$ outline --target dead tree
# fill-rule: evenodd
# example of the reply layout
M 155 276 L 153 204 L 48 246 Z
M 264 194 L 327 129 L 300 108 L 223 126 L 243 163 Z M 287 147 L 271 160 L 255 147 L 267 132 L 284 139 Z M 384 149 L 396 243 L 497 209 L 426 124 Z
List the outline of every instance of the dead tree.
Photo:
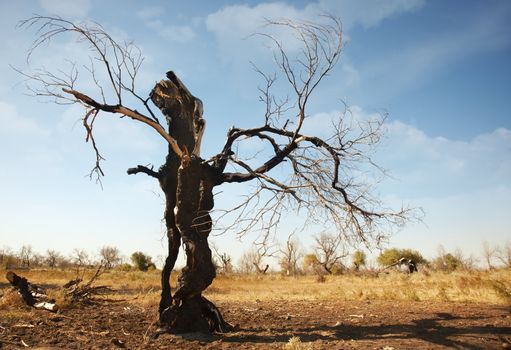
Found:
M 89 266 L 91 264 L 91 260 L 87 251 L 83 250 L 84 249 L 75 248 L 72 253 L 70 257 L 72 263 L 78 268 Z
M 492 262 L 497 255 L 498 253 L 498 248 L 489 244 L 489 242 L 485 241 L 482 244 L 482 253 L 484 260 L 485 261 L 487 265 L 489 270 L 493 270 L 494 268 Z
M 346 250 L 342 240 L 342 236 L 338 235 L 328 234 L 323 232 L 314 238 L 315 242 L 315 250 L 318 263 L 329 274 L 333 274 L 333 267 L 337 265 L 348 255 L 348 251 Z
M 276 252 L 276 248 L 275 245 L 270 243 L 265 240 L 261 241 L 263 242 L 255 243 L 255 247 L 257 247 L 253 250 L 252 259 L 252 263 L 254 266 L 257 274 L 266 274 L 269 268 L 269 264 L 262 263 L 265 258 L 270 258 L 274 256 Z
M 499 248 L 497 252 L 497 259 L 507 268 L 511 268 L 511 242 L 507 241 L 505 245 Z
M 46 253 L 46 257 L 45 259 L 46 263 L 51 269 L 55 269 L 59 263 L 60 263 L 64 260 L 62 255 L 58 252 L 54 250 L 48 249 Z
M 226 183 L 255 182 L 255 190 L 239 205 L 220 213 L 219 217 L 234 215 L 235 221 L 223 229 L 241 233 L 258 229 L 262 232 L 274 232 L 283 214 L 289 209 L 299 209 L 309 221 L 330 222 L 354 239 L 366 242 L 378 241 L 388 229 L 379 230 L 386 224 L 401 224 L 408 213 L 408 209 L 388 210 L 375 198 L 370 195 L 370 186 L 357 178 L 357 169 L 367 164 L 371 166 L 370 151 L 379 141 L 384 118 L 350 122 L 349 113 L 340 113 L 337 120 L 330 126 L 330 138 L 307 134 L 303 127 L 309 115 L 309 103 L 318 86 L 332 71 L 339 59 L 342 49 L 341 25 L 335 18 L 323 17 L 322 24 L 286 21 L 270 21 L 268 25 L 291 31 L 303 48 L 293 58 L 278 38 L 265 34 L 260 34 L 274 46 L 275 74 L 265 74 L 258 70 L 264 81 L 260 99 L 266 105 L 262 125 L 252 128 L 232 127 L 227 134 L 227 139 L 221 151 L 209 158 L 201 158 L 201 142 L 205 127 L 202 103 L 172 71 L 166 72 L 166 78 L 157 83 L 149 94 L 138 91 L 136 81 L 143 59 L 139 50 L 131 43 L 118 43 L 99 25 L 77 24 L 60 18 L 36 16 L 20 23 L 25 27 L 35 27 L 38 35 L 29 54 L 58 36 L 68 34 L 76 35 L 87 46 L 91 60 L 85 71 L 79 71 L 76 64 L 71 63 L 69 73 L 53 72 L 46 70 L 24 73 L 34 94 L 51 98 L 58 103 L 75 103 L 84 106 L 83 127 L 97 159 L 90 175 L 103 176 L 100 148 L 94 137 L 95 121 L 109 114 L 143 124 L 152 129 L 168 146 L 168 155 L 160 169 L 141 165 L 128 169 L 128 174 L 144 174 L 157 179 L 164 194 L 166 207 L 164 216 L 167 228 L 168 254 L 162 273 L 162 291 L 159 309 L 160 323 L 175 332 L 194 331 L 226 331 L 229 327 L 214 304 L 201 295 L 216 276 L 208 241 L 212 226 L 210 211 L 214 208 L 213 188 Z M 237 152 L 239 143 L 251 138 L 259 139 L 269 147 L 271 154 L 265 159 L 249 162 Z M 186 265 L 180 273 L 175 290 L 171 293 L 169 279 L 182 244 L 186 255 Z M 274 94 L 274 82 L 280 78 L 288 88 L 288 96 L 279 97 Z M 84 91 L 79 88 L 83 72 L 97 87 L 97 91 Z M 157 116 L 154 105 L 164 117 Z
M 215 253 L 216 257 L 220 264 L 221 273 L 226 274 L 231 273 L 232 271 L 232 264 L 231 257 L 226 253 L 221 253 L 218 249 L 214 243 L 210 243 L 210 246 L 214 253 Z
M 19 265 L 22 267 L 30 268 L 31 263 L 34 256 L 33 248 L 29 245 L 23 245 L 20 249 L 19 254 L 18 252 L 19 261 Z
M 281 268 L 285 271 L 287 276 L 291 275 L 296 276 L 298 269 L 298 260 L 302 257 L 302 253 L 300 251 L 299 242 L 296 238 L 292 238 L 294 234 L 290 234 L 284 246 L 279 250 L 281 257 L 280 262 Z

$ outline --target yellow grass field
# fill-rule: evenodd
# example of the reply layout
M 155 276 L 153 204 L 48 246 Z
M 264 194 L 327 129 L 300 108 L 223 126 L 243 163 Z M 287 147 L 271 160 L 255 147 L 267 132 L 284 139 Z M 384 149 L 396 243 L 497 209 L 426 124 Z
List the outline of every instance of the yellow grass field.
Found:
M 279 275 L 219 275 L 205 293 L 209 299 L 226 302 L 232 300 L 244 301 L 295 300 L 318 301 L 338 300 L 345 301 L 359 300 L 404 301 L 429 301 L 466 302 L 511 305 L 511 270 L 502 269 L 493 271 L 462 271 L 449 273 L 439 272 L 418 273 L 410 275 L 397 272 L 383 273 L 378 275 L 368 273 L 327 276 L 325 282 L 317 282 L 317 277 L 313 276 L 288 277 Z M 106 285 L 115 289 L 117 298 L 137 296 L 133 301 L 147 304 L 159 302 L 160 272 L 156 270 L 146 272 L 110 270 L 101 275 L 96 284 Z M 14 271 L 36 284 L 53 287 L 61 286 L 77 276 L 76 271 L 56 270 L 36 270 Z M 92 275 L 94 271 L 90 270 L 85 273 L 84 280 Z M 172 274 L 171 283 L 175 284 L 176 274 Z M 0 271 L 0 275 L 5 277 L 5 271 Z M 8 286 L 3 284 L 4 289 Z

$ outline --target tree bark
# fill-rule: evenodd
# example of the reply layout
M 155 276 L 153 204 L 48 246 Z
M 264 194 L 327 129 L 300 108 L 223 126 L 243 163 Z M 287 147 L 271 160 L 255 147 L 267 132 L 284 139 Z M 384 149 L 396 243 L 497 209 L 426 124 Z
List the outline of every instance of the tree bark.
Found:
M 202 292 L 211 284 L 216 275 L 207 238 L 211 230 L 211 218 L 208 212 L 214 207 L 213 188 L 219 177 L 214 169 L 198 156 L 199 146 L 204 127 L 202 116 L 202 102 L 193 96 L 173 72 L 167 72 L 168 80 L 160 81 L 151 92 L 151 99 L 166 117 L 169 127 L 168 132 L 177 142 L 182 151 L 181 157 L 177 156 L 170 145 L 166 162 L 159 171 L 159 182 L 166 199 L 165 220 L 167 228 L 168 245 L 168 254 L 162 273 L 162 290 L 159 308 L 160 324 L 173 332 L 225 332 L 229 327 L 214 304 L 202 296 Z M 170 285 L 170 276 L 175 264 L 181 244 L 183 244 L 186 256 L 186 264 L 178 278 L 176 289 L 173 296 Z

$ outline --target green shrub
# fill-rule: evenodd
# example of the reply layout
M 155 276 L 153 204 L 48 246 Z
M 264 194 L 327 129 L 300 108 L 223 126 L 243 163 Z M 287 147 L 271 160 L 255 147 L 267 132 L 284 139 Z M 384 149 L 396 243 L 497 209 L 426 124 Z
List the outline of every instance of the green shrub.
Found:
M 136 268 L 141 271 L 147 271 L 150 267 L 154 270 L 155 266 L 150 256 L 145 254 L 141 252 L 134 252 L 131 256 L 131 260 L 135 268 Z
M 393 248 L 391 249 L 386 249 L 383 253 L 378 256 L 377 261 L 379 265 L 384 266 L 388 266 L 396 263 L 399 259 L 404 258 L 409 259 L 413 261 L 417 264 L 424 264 L 428 261 L 417 251 L 409 249 L 403 249 Z

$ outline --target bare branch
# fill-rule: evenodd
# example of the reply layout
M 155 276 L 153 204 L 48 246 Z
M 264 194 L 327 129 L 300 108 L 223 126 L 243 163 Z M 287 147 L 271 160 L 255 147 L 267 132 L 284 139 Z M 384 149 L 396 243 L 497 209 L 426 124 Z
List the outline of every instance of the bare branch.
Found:
M 183 153 L 176 141 L 176 140 L 171 137 L 160 124 L 136 111 L 120 105 L 108 105 L 99 103 L 88 96 L 77 91 L 68 89 L 63 89 L 63 91 L 74 96 L 76 100 L 81 102 L 87 106 L 106 112 L 115 113 L 130 117 L 131 119 L 139 121 L 151 127 L 167 141 L 177 155 L 181 158 Z
M 28 90 L 36 96 L 51 98 L 58 104 L 70 104 L 79 103 L 86 108 L 83 124 L 86 130 L 86 140 L 91 141 L 96 157 L 95 165 L 89 176 L 97 173 L 97 180 L 104 175 L 99 162 L 104 159 L 101 155 L 93 135 L 93 125 L 100 111 L 124 115 L 143 123 L 155 129 L 169 144 L 178 157 L 182 157 L 182 152 L 178 144 L 161 125 L 155 114 L 149 105 L 150 97 L 144 98 L 136 89 L 136 81 L 139 71 L 144 59 L 141 50 L 131 42 L 118 42 L 97 23 L 74 23 L 59 17 L 41 16 L 36 15 L 19 23 L 18 27 L 35 28 L 37 36 L 28 51 L 27 62 L 29 61 L 37 49 L 64 34 L 74 34 L 78 39 L 78 43 L 85 44 L 88 54 L 88 64 L 83 65 L 84 71 L 89 74 L 89 81 L 93 82 L 98 89 L 102 102 L 98 102 L 93 98 L 81 93 L 77 87 L 79 74 L 76 63 L 66 59 L 70 68 L 66 71 L 61 68 L 52 72 L 43 67 L 30 73 L 24 72 L 17 68 L 13 68 L 26 78 Z M 122 104 L 123 96 L 127 93 L 134 97 L 148 113 L 147 117 L 135 109 L 126 107 Z M 111 96 L 115 95 L 115 103 L 107 104 L 107 96 Z M 107 83 L 104 85 L 101 80 L 106 78 Z
M 133 168 L 129 168 L 127 171 L 127 174 L 131 175 L 140 173 L 144 173 L 149 176 L 159 179 L 161 176 L 162 175 L 158 172 L 154 171 L 152 167 L 151 168 L 145 167 L 147 166 L 138 165 L 138 166 Z
M 307 118 L 310 101 L 317 87 L 332 71 L 337 63 L 343 48 L 341 24 L 336 18 L 325 16 L 326 24 L 318 24 L 286 20 L 268 21 L 267 26 L 275 26 L 289 30 L 302 47 L 296 56 L 292 56 L 280 39 L 266 33 L 257 34 L 273 43 L 274 49 L 274 58 L 279 74 L 266 74 L 256 67 L 256 71 L 263 79 L 259 100 L 266 105 L 262 126 L 246 129 L 232 127 L 229 131 L 222 152 L 208 160 L 222 175 L 216 184 L 245 182 L 256 180 L 256 186 L 251 194 L 245 197 L 241 203 L 228 210 L 220 212 L 219 219 L 230 217 L 236 222 L 225 227 L 242 234 L 258 228 L 264 233 L 275 228 L 283 212 L 290 210 L 305 212 L 305 224 L 333 222 L 340 236 L 344 236 L 347 240 L 360 241 L 368 245 L 373 241 L 380 242 L 391 232 L 389 228 L 401 225 L 416 213 L 407 207 L 395 211 L 386 209 L 380 200 L 372 196 L 372 189 L 377 180 L 372 177 L 371 168 L 383 177 L 386 172 L 371 159 L 372 151 L 380 141 L 386 116 L 367 120 L 356 120 L 346 106 L 330 126 L 330 135 L 325 138 L 315 135 L 307 135 L 302 129 Z M 241 155 L 232 151 L 236 144 L 255 137 L 269 143 L 274 153 L 256 166 Z M 278 99 L 272 90 L 281 75 L 290 88 L 283 99 Z M 228 164 L 234 168 L 234 172 L 225 171 Z

